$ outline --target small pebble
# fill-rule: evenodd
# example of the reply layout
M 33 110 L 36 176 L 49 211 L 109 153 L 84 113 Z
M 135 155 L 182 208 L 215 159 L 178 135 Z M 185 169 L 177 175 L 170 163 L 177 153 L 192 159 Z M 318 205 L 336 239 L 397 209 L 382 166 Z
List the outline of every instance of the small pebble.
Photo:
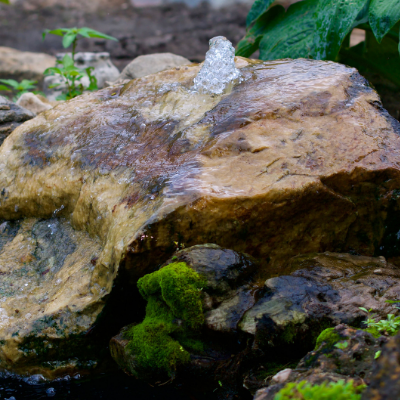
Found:
M 290 375 L 292 371 L 292 369 L 288 368 L 279 372 L 274 376 L 272 378 L 273 381 L 277 383 L 282 383 L 286 382 Z
M 382 270 L 380 269 L 376 269 L 375 271 L 374 269 L 374 274 L 378 275 L 382 275 Z
M 51 397 L 55 396 L 56 392 L 54 388 L 50 387 L 52 388 L 48 388 L 46 391 L 47 396 L 50 397 Z

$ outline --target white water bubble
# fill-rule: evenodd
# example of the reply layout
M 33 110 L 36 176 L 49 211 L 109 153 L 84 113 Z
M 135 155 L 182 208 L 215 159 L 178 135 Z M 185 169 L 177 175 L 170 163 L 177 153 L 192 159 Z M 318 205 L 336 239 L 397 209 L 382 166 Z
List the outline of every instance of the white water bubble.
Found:
M 193 89 L 196 91 L 214 94 L 221 94 L 224 92 L 228 85 L 241 78 L 241 72 L 236 68 L 234 59 L 235 55 L 235 50 L 231 42 L 224 37 L 218 36 L 210 40 L 210 50 L 207 52 L 204 64 L 194 81 Z

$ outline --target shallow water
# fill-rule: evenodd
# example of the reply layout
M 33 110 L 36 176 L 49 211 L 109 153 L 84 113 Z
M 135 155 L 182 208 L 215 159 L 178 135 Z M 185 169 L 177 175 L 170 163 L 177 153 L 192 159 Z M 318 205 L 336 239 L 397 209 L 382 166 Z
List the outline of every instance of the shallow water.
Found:
M 93 399 L 116 400 L 134 399 L 134 400 L 157 399 L 192 400 L 202 398 L 187 393 L 178 387 L 170 385 L 166 385 L 161 387 L 153 387 L 143 382 L 138 381 L 128 376 L 122 372 L 114 372 L 112 373 L 102 374 L 90 377 L 85 377 L 77 379 L 73 378 L 56 382 L 35 384 L 29 384 L 17 378 L 0 378 L 0 399 L 9 400 L 28 400 L 51 399 L 74 400 L 89 400 Z

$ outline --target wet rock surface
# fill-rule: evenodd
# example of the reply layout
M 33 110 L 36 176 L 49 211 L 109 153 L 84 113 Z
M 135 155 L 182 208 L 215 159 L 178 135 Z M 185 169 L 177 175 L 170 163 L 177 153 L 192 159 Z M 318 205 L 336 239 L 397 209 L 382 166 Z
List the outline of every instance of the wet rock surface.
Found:
M 384 347 L 380 356 L 373 365 L 372 375 L 370 378 L 369 386 L 362 395 L 362 400 L 387 400 L 400 398 L 400 353 L 399 355 L 400 347 L 400 338 L 398 334 L 396 337 L 390 339 Z
M 85 233 L 75 231 L 67 221 L 55 218 L 43 220 L 39 219 L 26 219 L 19 221 L 0 221 L 0 335 L 1 339 L 0 354 L 0 368 L 20 374 L 41 374 L 52 379 L 58 375 L 79 369 L 90 368 L 96 365 L 96 350 L 85 334 L 90 330 L 102 308 L 102 304 L 88 308 L 94 291 L 99 289 L 93 279 L 94 261 L 101 251 L 100 245 Z
M 255 336 L 256 346 L 266 350 L 271 346 L 289 346 L 291 342 L 296 349 L 302 346 L 306 349 L 312 346 L 320 332 L 326 327 L 343 323 L 355 326 L 360 326 L 365 317 L 365 313 L 361 311 L 359 307 L 371 308 L 379 318 L 386 318 L 387 314 L 395 312 L 396 308 L 385 300 L 397 300 L 400 296 L 400 269 L 386 262 L 384 258 L 374 258 L 331 253 L 297 256 L 290 260 L 283 269 L 294 271 L 289 275 L 268 279 L 265 283 L 263 295 L 259 295 L 259 299 L 253 308 L 246 313 L 240 323 L 240 329 Z
M 385 352 L 386 344 L 389 339 L 384 336 L 376 338 L 371 334 L 362 330 L 358 330 L 345 325 L 339 325 L 332 330 L 331 335 L 336 337 L 331 337 L 318 344 L 315 350 L 307 354 L 299 363 L 295 369 L 289 370 L 280 383 L 278 377 L 269 378 L 265 383 L 269 384 L 268 387 L 258 390 L 253 400 L 273 400 L 276 394 L 289 382 L 297 382 L 306 381 L 312 384 L 321 384 L 325 382 L 336 382 L 340 380 L 348 381 L 353 380 L 355 386 L 372 382 L 372 370 L 377 367 L 374 360 L 376 352 L 381 351 Z M 334 347 L 339 343 L 341 347 Z
M 1 96 L 0 97 L 0 146 L 5 139 L 16 127 L 20 125 L 24 122 L 35 117 L 35 115 L 33 112 L 26 109 Z
M 17 128 L 0 148 L 0 218 L 5 221 L 41 218 L 64 217 L 74 230 L 93 239 L 100 247 L 91 276 L 90 297 L 81 312 L 90 315 L 87 325 L 94 326 L 94 320 L 111 294 L 118 290 L 117 279 L 123 275 L 125 285 L 135 287 L 138 278 L 157 269 L 179 247 L 210 243 L 249 254 L 260 260 L 255 281 L 259 285 L 273 272 L 283 273 L 282 263 L 298 253 L 351 248 L 365 254 L 379 252 L 389 234 L 385 229 L 387 219 L 393 222 L 398 206 L 396 191 L 400 183 L 400 173 L 396 155 L 400 145 L 399 126 L 379 105 L 378 95 L 353 70 L 335 63 L 304 60 L 258 63 L 243 59 L 236 59 L 244 80 L 230 92 L 217 96 L 193 92 L 193 82 L 201 67 L 194 65 L 177 68 L 134 80 L 126 85 L 116 85 L 61 104 Z M 219 308 L 209 308 L 206 322 L 216 331 L 231 331 L 253 300 L 247 289 L 216 301 Z M 224 325 L 233 309 L 238 315 Z M 252 337 L 252 333 L 242 328 L 243 333 Z M 229 286 L 234 282 L 227 279 L 223 281 Z

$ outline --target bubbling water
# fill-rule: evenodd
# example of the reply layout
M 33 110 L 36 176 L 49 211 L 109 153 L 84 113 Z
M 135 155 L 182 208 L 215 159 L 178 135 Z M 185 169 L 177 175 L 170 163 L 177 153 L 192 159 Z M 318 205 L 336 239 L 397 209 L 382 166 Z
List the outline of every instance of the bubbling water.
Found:
M 195 91 L 213 94 L 222 94 L 230 84 L 234 83 L 234 81 L 242 79 L 240 71 L 236 68 L 234 59 L 235 55 L 235 50 L 231 42 L 224 37 L 219 36 L 211 39 L 209 43 L 210 45 L 210 49 L 206 54 L 206 58 L 203 66 L 195 79 L 193 88 Z

